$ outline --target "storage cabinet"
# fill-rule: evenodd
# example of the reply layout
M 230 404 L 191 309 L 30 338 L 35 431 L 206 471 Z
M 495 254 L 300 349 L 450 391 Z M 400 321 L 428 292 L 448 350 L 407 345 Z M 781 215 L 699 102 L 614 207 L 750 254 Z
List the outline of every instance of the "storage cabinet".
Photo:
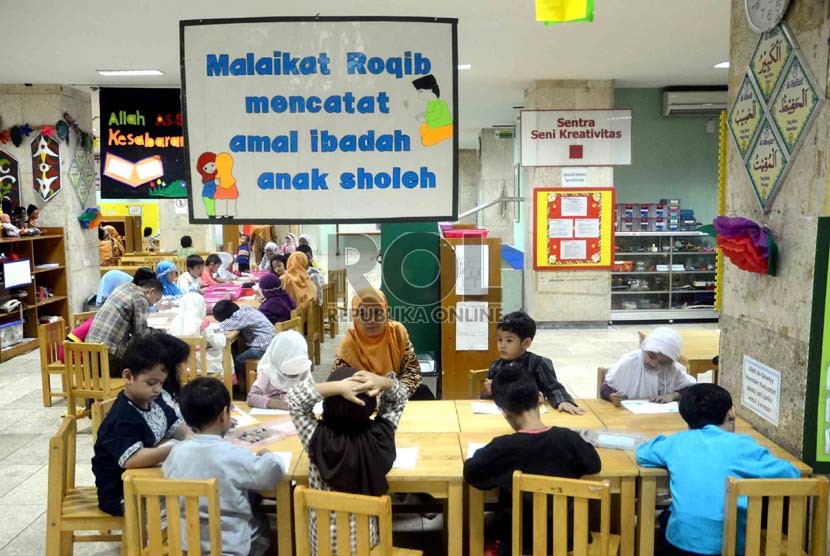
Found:
M 61 316 L 68 324 L 69 308 L 67 293 L 65 244 L 62 228 L 41 228 L 43 235 L 17 238 L 0 238 L 0 252 L 8 258 L 28 259 L 31 265 L 32 283 L 12 290 L 24 290 L 26 295 L 21 300 L 23 304 L 23 312 L 17 310 L 7 313 L 0 312 L 0 327 L 22 319 L 23 340 L 12 345 L 2 345 L 2 338 L 12 336 L 8 334 L 0 334 L 0 361 L 6 361 L 18 355 L 37 349 L 37 327 L 40 318 L 47 316 Z M 0 281 L 2 285 L 2 303 L 12 298 L 11 292 L 5 288 L 5 282 Z
M 699 232 L 617 232 L 615 262 L 612 273 L 611 318 L 616 321 L 718 319 L 714 307 L 717 253 L 715 238 Z

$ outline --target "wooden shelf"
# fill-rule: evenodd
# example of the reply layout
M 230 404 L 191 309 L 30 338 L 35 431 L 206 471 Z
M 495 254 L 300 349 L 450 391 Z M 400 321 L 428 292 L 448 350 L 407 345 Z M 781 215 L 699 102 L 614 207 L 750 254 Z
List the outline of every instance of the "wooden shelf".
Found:
M 35 268 L 33 270 L 33 274 L 37 274 L 47 272 L 64 269 L 67 268 L 62 264 L 55 267 L 43 268 L 39 269 Z
M 63 300 L 67 300 L 69 298 L 66 296 L 54 296 L 52 297 L 45 300 L 46 301 L 39 302 L 34 306 L 39 307 L 40 307 L 59 301 Z
M 38 338 L 24 338 L 21 342 L 7 348 L 0 350 L 0 361 L 4 362 L 12 358 L 34 350 L 38 348 Z

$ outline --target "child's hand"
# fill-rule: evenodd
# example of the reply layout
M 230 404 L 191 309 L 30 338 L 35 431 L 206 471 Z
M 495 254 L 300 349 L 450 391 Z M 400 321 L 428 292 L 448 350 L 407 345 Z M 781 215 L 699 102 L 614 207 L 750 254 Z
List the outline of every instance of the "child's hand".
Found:
M 371 397 L 375 397 L 379 395 L 381 391 L 390 389 L 393 385 L 392 381 L 386 378 L 367 371 L 362 370 L 355 373 L 350 379 L 358 384 L 352 389 L 356 393 L 366 393 Z
M 657 396 L 650 399 L 651 402 L 656 403 L 667 403 L 675 401 L 680 397 L 675 393 L 670 394 L 666 394 Z
M 620 407 L 622 401 L 627 399 L 626 395 L 619 392 L 615 392 L 610 394 L 609 398 L 611 403 L 616 407 Z
M 200 330 L 203 331 L 207 329 L 210 325 L 211 324 L 211 320 L 207 317 L 202 320 L 202 321 L 200 325 Z
M 558 405 L 557 409 L 561 412 L 564 412 L 575 415 L 580 415 L 586 412 L 580 408 L 569 402 L 563 402 Z
M 357 397 L 355 389 L 359 384 L 350 377 L 350 378 L 342 380 L 337 383 L 339 395 L 353 403 L 360 406 L 365 406 L 365 402 Z
M 491 384 L 492 386 L 492 380 L 488 379 L 485 379 L 482 384 L 481 389 L 481 394 L 484 396 L 491 397 L 492 395 Z

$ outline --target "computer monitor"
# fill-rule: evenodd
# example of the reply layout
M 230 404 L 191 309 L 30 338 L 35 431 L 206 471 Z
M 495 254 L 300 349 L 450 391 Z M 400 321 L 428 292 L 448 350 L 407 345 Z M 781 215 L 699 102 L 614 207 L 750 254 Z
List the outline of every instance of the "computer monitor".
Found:
M 20 260 L 3 262 L 3 274 L 4 288 L 9 289 L 28 285 L 32 283 L 31 265 L 29 259 L 22 259 Z

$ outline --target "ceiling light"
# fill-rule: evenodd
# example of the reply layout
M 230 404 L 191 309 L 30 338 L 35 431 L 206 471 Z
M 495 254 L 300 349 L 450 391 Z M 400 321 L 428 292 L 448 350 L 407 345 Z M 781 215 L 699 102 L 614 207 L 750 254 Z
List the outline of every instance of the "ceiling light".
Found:
M 471 68 L 471 64 L 458 64 L 457 67 L 458 70 L 470 70 Z
M 165 75 L 161 70 L 154 69 L 128 70 L 96 70 L 101 76 L 156 76 Z
M 730 65 L 729 61 L 725 61 L 718 64 L 713 67 L 716 69 L 729 69 Z

